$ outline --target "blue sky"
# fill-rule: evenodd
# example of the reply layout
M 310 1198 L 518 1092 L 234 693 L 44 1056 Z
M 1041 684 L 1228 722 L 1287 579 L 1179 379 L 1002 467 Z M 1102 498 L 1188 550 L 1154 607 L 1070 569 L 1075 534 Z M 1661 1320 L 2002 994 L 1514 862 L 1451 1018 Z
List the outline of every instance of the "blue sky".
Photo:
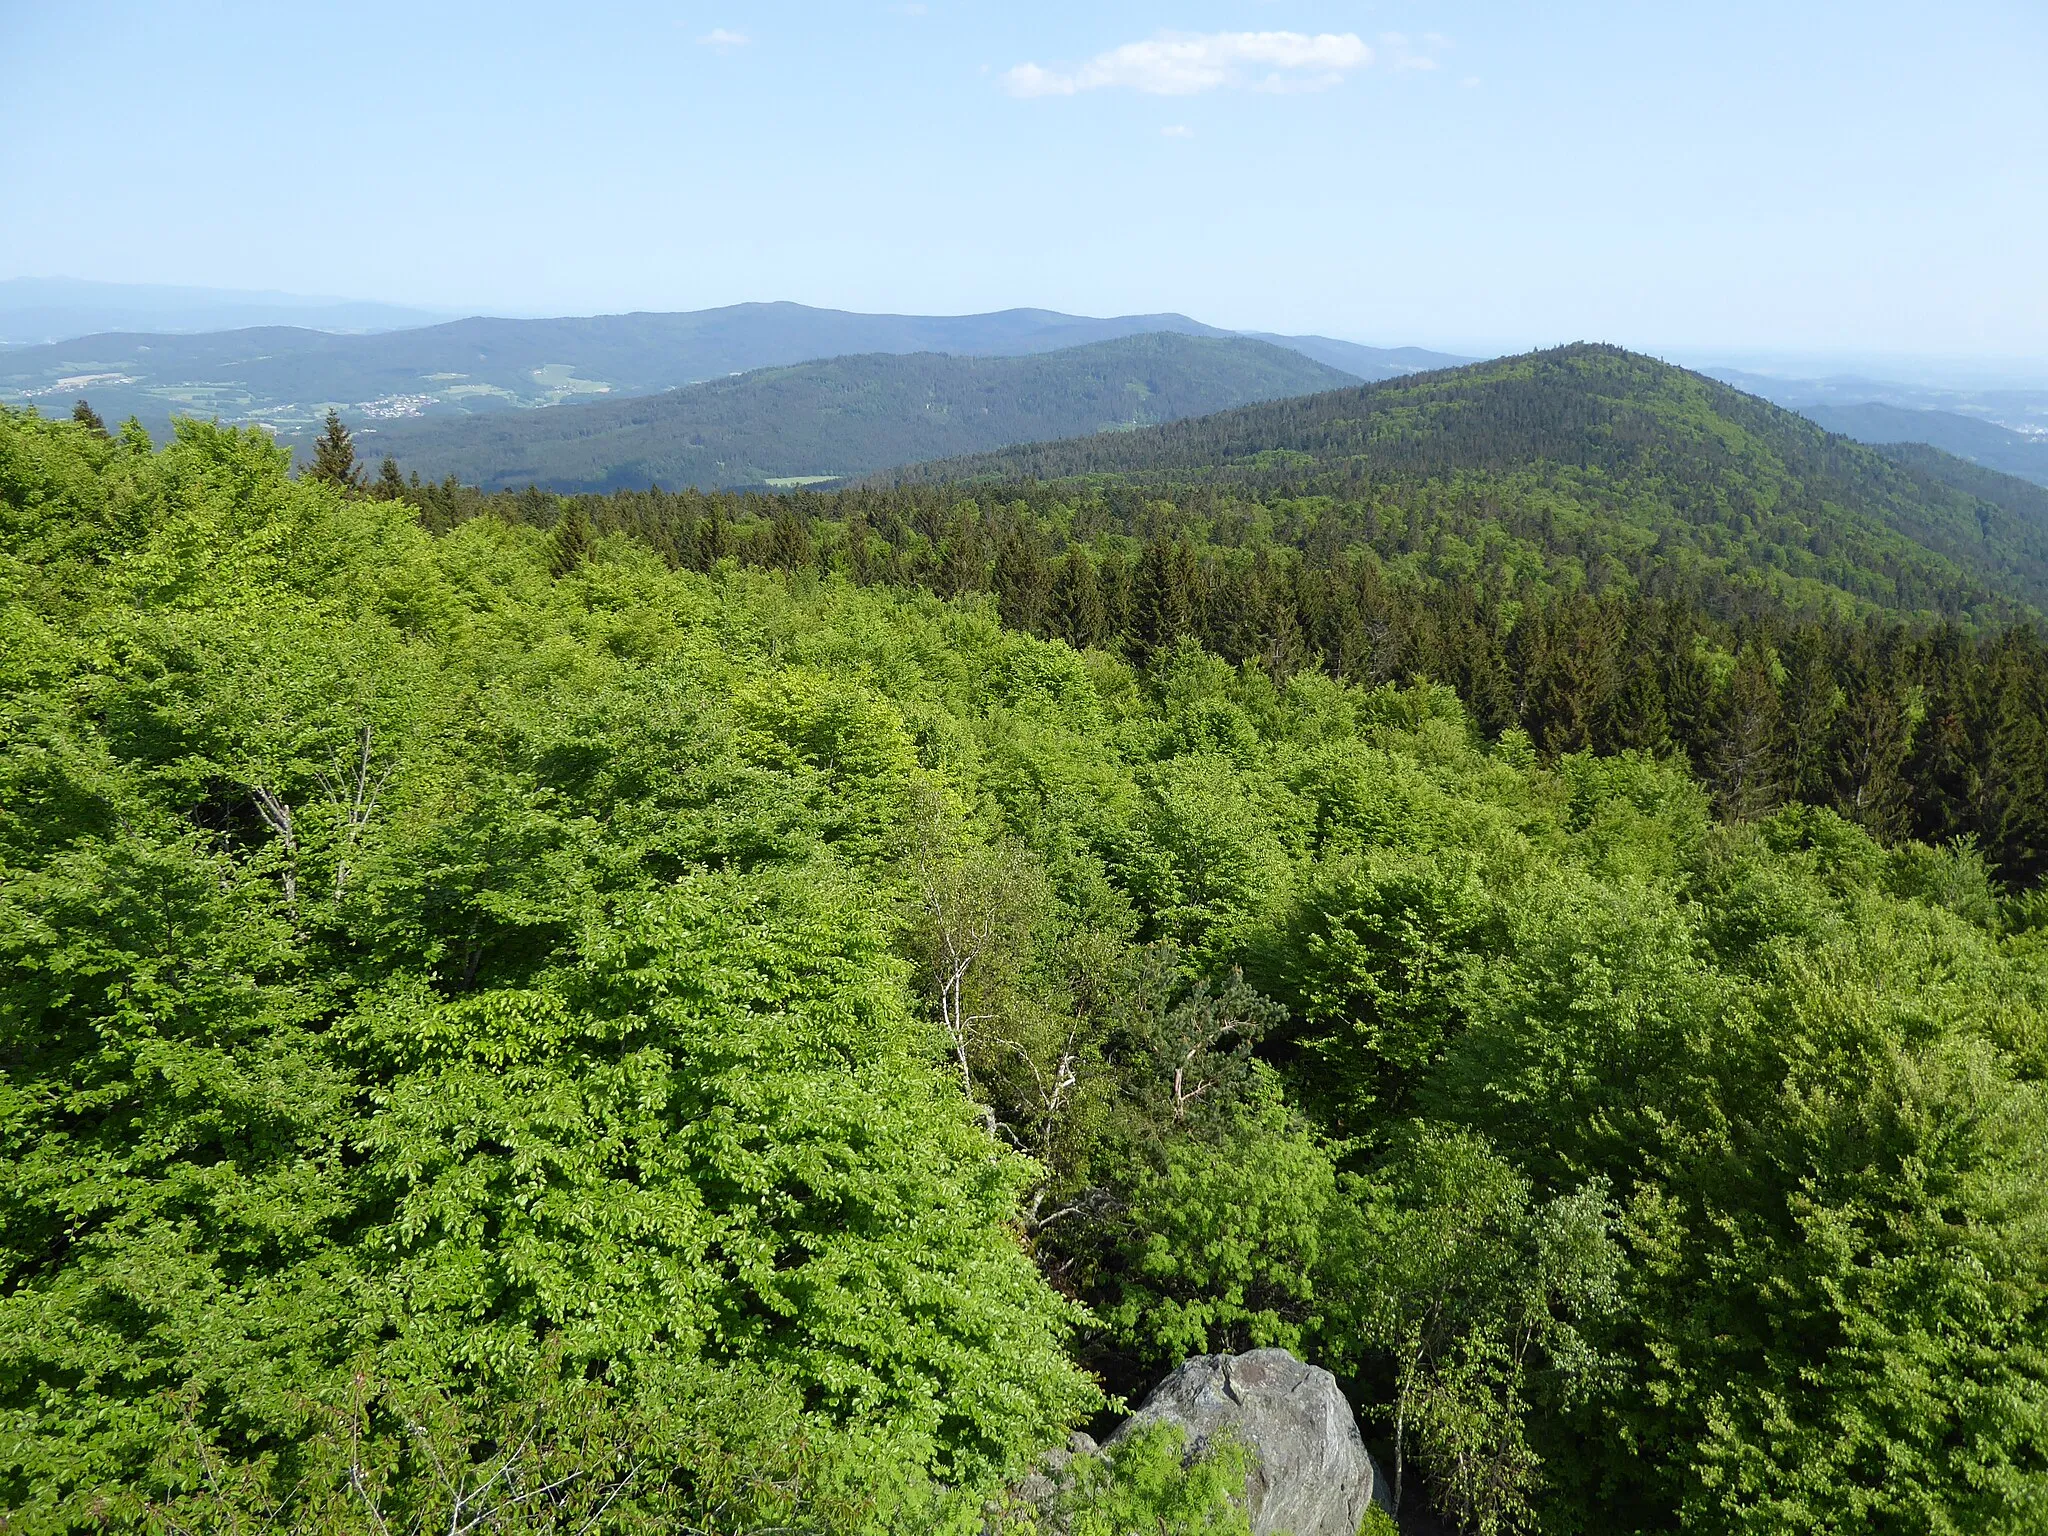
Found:
M 1647 348 L 2048 358 L 2048 6 L 2036 0 L 1923 3 L 1486 3 L 1476 0 L 1176 0 L 1171 3 L 741 3 L 194 5 L 0 2 L 0 273 L 318 292 L 489 312 L 574 313 L 781 298 L 867 310 L 960 312 L 1029 304 L 1095 314 L 1176 309 L 1224 325 L 1489 350 L 1592 336 Z

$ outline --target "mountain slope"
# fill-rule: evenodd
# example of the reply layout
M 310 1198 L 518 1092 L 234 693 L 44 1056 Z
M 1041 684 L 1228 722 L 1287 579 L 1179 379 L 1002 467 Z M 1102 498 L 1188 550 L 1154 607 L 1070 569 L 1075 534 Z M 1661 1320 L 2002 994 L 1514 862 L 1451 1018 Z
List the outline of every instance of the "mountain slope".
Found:
M 1810 405 L 1799 411 L 1827 429 L 1871 445 L 1910 443 L 1924 444 L 1986 468 L 2048 487 L 2048 438 L 2030 437 L 1985 420 L 1944 411 L 1903 408 L 1878 402 L 1867 402 L 1851 405 Z
M 1985 499 L 1919 467 L 1830 434 L 1800 416 L 1693 373 L 1611 347 L 1582 345 L 1305 398 L 1271 402 L 1116 437 L 1024 446 L 960 461 L 921 465 L 894 478 L 917 481 L 1105 476 L 1190 479 L 1251 490 L 1291 487 L 1369 499 L 1379 486 L 1437 483 L 1466 507 L 1462 526 L 1541 524 L 1547 541 L 1559 519 L 1569 519 L 1589 565 L 1645 549 L 1754 579 L 1797 601 L 1825 600 L 1828 587 L 1883 608 L 1961 613 L 2001 603 L 2048 609 L 2048 524 L 2022 507 Z
M 1246 338 L 1185 336 L 1164 331 L 1021 358 L 859 355 L 752 372 L 650 397 L 444 421 L 400 423 L 358 437 L 358 450 L 369 459 L 389 455 L 428 480 L 451 476 L 489 488 L 533 484 L 559 490 L 759 484 L 774 479 L 843 478 L 891 465 L 1034 439 L 1087 434 L 1153 423 L 1349 382 L 1346 375 L 1290 351 Z
M 138 331 L 0 351 L 0 402 L 66 409 L 83 393 L 109 421 L 134 415 L 160 437 L 174 414 L 213 416 L 232 423 L 259 422 L 288 433 L 314 426 L 332 405 L 353 425 L 392 419 L 443 417 L 660 391 L 754 369 L 851 354 L 936 352 L 966 356 L 1024 356 L 1157 331 L 1216 337 L 1231 334 L 1175 313 L 1094 319 L 1026 308 L 969 316 L 868 315 L 782 303 L 756 303 L 688 313 L 647 313 L 533 320 L 473 318 L 378 335 L 337 335 L 279 325 L 198 336 L 168 336 Z M 1360 378 L 1381 378 L 1457 360 L 1412 349 L 1377 349 L 1320 337 L 1267 338 Z
M 1997 507 L 2029 526 L 2048 527 L 2048 487 L 1974 463 L 1919 441 L 1878 445 L 1876 450 L 1892 462 Z

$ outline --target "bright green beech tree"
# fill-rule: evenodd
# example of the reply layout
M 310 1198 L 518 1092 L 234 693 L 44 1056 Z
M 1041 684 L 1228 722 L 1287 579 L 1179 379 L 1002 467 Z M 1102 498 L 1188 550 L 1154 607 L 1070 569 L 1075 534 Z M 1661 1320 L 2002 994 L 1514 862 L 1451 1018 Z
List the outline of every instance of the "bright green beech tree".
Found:
M 549 1379 L 602 1383 L 657 1442 L 674 1441 L 720 1375 L 749 1372 L 761 1412 L 796 1436 L 857 1435 L 871 1489 L 927 1478 L 976 1487 L 1022 1463 L 1098 1400 L 1063 1348 L 1079 1314 L 1040 1280 L 1011 1225 L 1034 1166 L 983 1131 L 890 949 L 892 900 L 868 872 L 890 851 L 919 766 L 900 711 L 866 687 L 696 628 L 707 585 L 644 600 L 667 576 L 630 563 L 554 580 L 542 540 L 495 525 L 436 542 L 397 507 L 286 479 L 282 455 L 259 436 L 189 424 L 161 456 L 12 416 L 0 422 L 10 532 L 5 617 L 8 729 L 0 769 L 0 1065 L 0 1499 L 29 1530 L 67 1529 L 191 1496 L 215 1464 L 285 1487 L 361 1389 L 483 1406 L 534 1397 Z

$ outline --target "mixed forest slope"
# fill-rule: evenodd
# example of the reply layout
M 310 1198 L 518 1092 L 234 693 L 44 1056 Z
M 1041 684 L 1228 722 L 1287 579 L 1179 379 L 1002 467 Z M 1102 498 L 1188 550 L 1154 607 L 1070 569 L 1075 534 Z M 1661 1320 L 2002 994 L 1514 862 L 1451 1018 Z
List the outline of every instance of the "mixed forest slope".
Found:
M 1787 597 L 1821 597 L 1829 587 L 1882 607 L 1933 613 L 2048 608 L 2048 524 L 2021 504 L 1971 493 L 1919 465 L 1831 434 L 1798 415 L 1699 375 L 1611 347 L 1580 345 L 1299 399 L 1276 401 L 1122 436 L 1023 446 L 965 460 L 915 466 L 895 476 L 905 482 L 1116 476 L 1138 483 L 1211 482 L 1253 490 L 1291 488 L 1359 498 L 1376 486 L 1433 485 L 1440 497 L 1468 504 L 1473 526 L 1503 515 L 1511 527 L 1549 506 L 1582 523 L 1588 555 L 1628 561 L 1638 554 L 1752 576 Z
M 403 468 L 435 480 L 449 475 L 491 488 L 536 485 L 565 492 L 621 487 L 755 485 L 776 478 L 847 478 L 897 464 L 1027 440 L 1120 430 L 1351 382 L 1347 374 L 1263 341 L 1159 332 L 1015 358 L 872 354 L 840 357 L 747 373 L 649 397 L 450 420 L 392 423 L 362 441 L 367 453 L 394 456 Z
M 1887 459 L 1939 481 L 1980 500 L 1995 504 L 2026 525 L 2048 527 L 2048 487 L 1958 456 L 1935 446 L 1916 441 L 1881 444 L 1879 450 Z

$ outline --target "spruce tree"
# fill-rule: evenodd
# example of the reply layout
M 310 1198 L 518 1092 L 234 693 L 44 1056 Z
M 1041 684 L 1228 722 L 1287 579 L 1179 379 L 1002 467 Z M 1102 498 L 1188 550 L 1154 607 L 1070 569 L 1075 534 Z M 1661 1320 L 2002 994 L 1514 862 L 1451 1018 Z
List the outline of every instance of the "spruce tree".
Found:
M 361 471 L 356 461 L 351 435 L 342 422 L 337 410 L 330 408 L 326 416 L 324 430 L 315 443 L 313 461 L 306 473 L 308 478 L 325 482 L 344 490 L 360 489 Z
M 1047 603 L 1047 627 L 1050 633 L 1078 649 L 1098 645 L 1107 637 L 1108 625 L 1102 591 L 1093 562 L 1079 548 L 1071 548 L 1055 570 Z
M 981 545 L 972 504 L 963 503 L 953 514 L 947 523 L 940 556 L 933 578 L 934 587 L 942 596 L 953 597 L 985 587 L 985 577 Z
M 990 581 L 997 599 L 999 614 L 1004 624 L 1017 629 L 1039 631 L 1045 618 L 1051 574 L 1035 536 L 1018 520 L 1013 520 L 998 543 Z
M 1141 556 L 1133 583 L 1130 630 L 1141 657 L 1169 648 L 1190 629 L 1192 616 L 1184 563 L 1173 543 L 1159 538 L 1149 543 Z
M 1283 599 L 1274 604 L 1269 614 L 1267 632 L 1260 661 L 1276 687 L 1284 687 L 1287 681 L 1310 664 L 1309 649 L 1292 603 Z
M 1627 679 L 1615 710 L 1613 745 L 1619 749 L 1661 754 L 1671 743 L 1670 720 L 1664 697 L 1662 680 L 1655 655 L 1640 647 L 1631 659 Z
M 73 420 L 102 438 L 108 438 L 109 434 L 104 421 L 85 399 L 81 398 L 75 403 L 71 415 Z
M 762 557 L 762 562 L 772 568 L 792 572 L 808 568 L 812 555 L 812 543 L 806 519 L 792 508 L 785 506 L 777 509 L 772 520 Z
M 696 569 L 709 571 L 720 561 L 731 556 L 735 550 L 733 532 L 722 501 L 714 500 L 707 515 L 698 523 L 694 531 L 692 564 Z
M 2038 657 L 2031 674 L 2012 667 L 1999 681 L 1991 757 L 1987 775 L 1994 787 L 1995 824 L 1990 830 L 1993 856 L 2002 878 L 2015 887 L 2037 885 L 2048 872 L 2048 691 Z
M 1673 739 L 1683 749 L 1696 770 L 1710 759 L 1713 745 L 1715 694 L 1713 679 L 1700 650 L 1698 636 L 1689 619 L 1674 616 L 1665 630 L 1663 649 L 1665 657 L 1663 697 Z
M 873 529 L 865 513 L 857 511 L 844 525 L 842 537 L 846 572 L 858 586 L 874 585 L 878 574 L 877 563 L 872 545 Z
M 1105 611 L 1106 633 L 1112 637 L 1128 637 L 1132 630 L 1134 606 L 1132 565 L 1112 550 L 1102 558 L 1098 571 Z
M 1996 728 L 1987 716 L 1989 702 L 1979 697 L 1981 671 L 1968 637 L 1953 626 L 1945 626 L 1931 638 L 1921 683 L 1923 709 L 1906 771 L 1913 802 L 1913 835 L 1924 841 L 1942 843 L 1977 830 L 1984 791 L 1983 770 L 1988 753 L 1985 742 Z
M 1256 654 L 1269 629 L 1269 603 L 1263 569 L 1266 563 L 1262 557 L 1252 570 L 1236 567 L 1226 572 L 1217 583 L 1216 600 L 1207 616 L 1214 621 L 1204 627 L 1204 644 L 1236 665 Z
M 1909 786 L 1904 773 L 1911 749 L 1911 722 L 1902 698 L 1903 688 L 1881 660 L 1866 653 L 1851 655 L 1846 671 L 1844 707 L 1837 714 L 1831 753 L 1836 807 L 1881 840 L 1891 841 L 1906 833 L 1909 808 Z
M 394 501 L 406 499 L 407 487 L 395 458 L 387 455 L 381 461 L 379 476 L 372 494 L 383 500 Z
M 593 542 L 590 525 L 581 505 L 573 505 L 557 524 L 553 537 L 554 549 L 551 564 L 552 573 L 559 578 L 576 569 L 588 555 Z
M 1779 804 L 1786 778 L 1782 709 L 1769 658 L 1761 645 L 1753 641 L 1742 649 L 1727 690 L 1720 703 L 1712 764 L 1716 793 L 1724 815 L 1734 821 L 1751 821 Z
M 1805 625 L 1788 637 L 1780 650 L 1786 676 L 1781 691 L 1788 767 L 1787 794 L 1794 799 L 1812 802 L 1824 801 L 1827 792 L 1829 733 L 1839 705 L 1839 693 L 1824 632 L 1816 625 Z

